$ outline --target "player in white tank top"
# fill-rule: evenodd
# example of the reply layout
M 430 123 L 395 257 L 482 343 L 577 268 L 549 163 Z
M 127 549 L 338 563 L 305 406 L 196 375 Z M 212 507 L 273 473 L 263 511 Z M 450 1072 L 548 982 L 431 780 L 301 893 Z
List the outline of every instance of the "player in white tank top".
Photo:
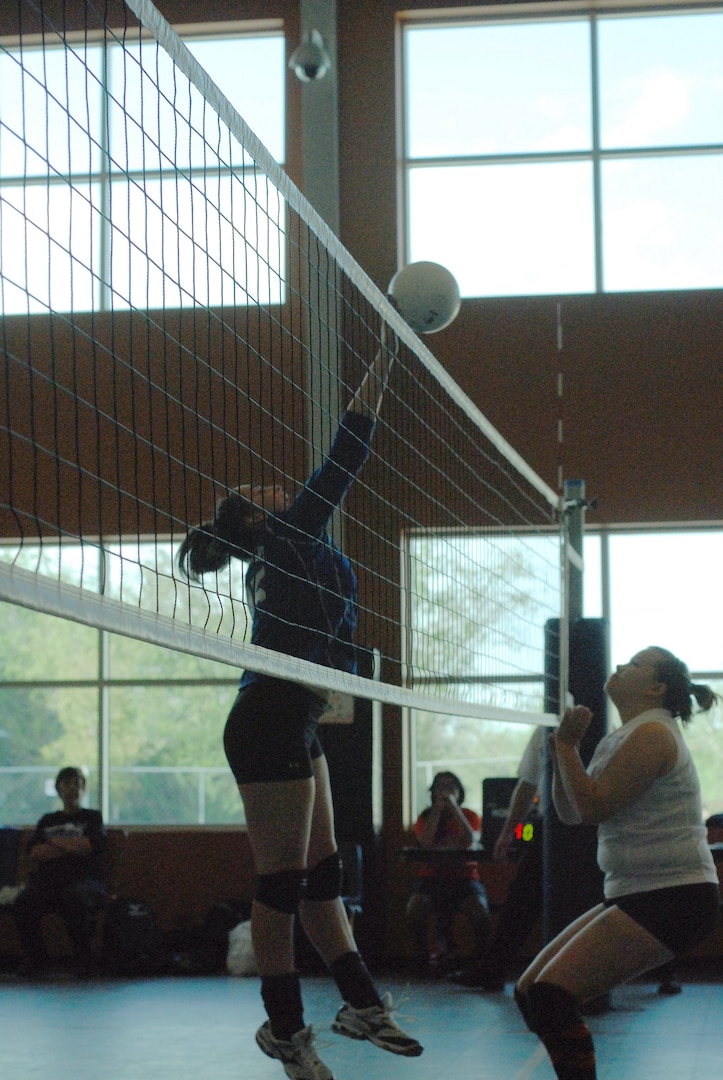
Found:
M 691 684 L 687 667 L 667 650 L 650 646 L 616 669 L 605 688 L 619 710 L 623 726 L 602 739 L 587 771 L 579 756 L 579 745 L 592 717 L 584 706 L 567 710 L 551 741 L 554 764 L 553 797 L 559 817 L 568 824 L 587 822 L 599 825 L 598 859 L 605 874 L 605 901 L 577 919 L 540 952 L 516 985 L 515 996 L 525 1021 L 545 1044 L 559 1080 L 596 1080 L 595 1049 L 578 1006 L 625 982 L 670 961 L 679 951 L 705 939 L 714 929 L 718 913 L 718 880 L 703 825 L 698 777 L 675 718 L 686 724 L 692 715 L 692 697 L 705 712 L 717 699 L 708 686 Z

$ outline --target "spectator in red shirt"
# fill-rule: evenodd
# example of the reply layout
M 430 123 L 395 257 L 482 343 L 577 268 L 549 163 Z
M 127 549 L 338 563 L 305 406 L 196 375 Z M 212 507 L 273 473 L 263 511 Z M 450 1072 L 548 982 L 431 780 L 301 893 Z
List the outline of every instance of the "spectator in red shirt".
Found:
M 466 921 L 481 953 L 490 935 L 490 923 L 486 892 L 480 880 L 478 863 L 474 860 L 443 859 L 420 864 L 419 876 L 407 905 L 407 916 L 415 938 L 417 964 L 421 970 L 443 968 L 452 955 L 452 920 L 457 913 Z M 475 812 L 463 806 L 465 791 L 459 777 L 448 770 L 435 775 L 430 789 L 431 803 L 420 815 L 414 827 L 414 835 L 421 848 L 471 848 L 480 835 L 481 819 Z M 434 916 L 437 947 L 430 953 L 430 919 Z

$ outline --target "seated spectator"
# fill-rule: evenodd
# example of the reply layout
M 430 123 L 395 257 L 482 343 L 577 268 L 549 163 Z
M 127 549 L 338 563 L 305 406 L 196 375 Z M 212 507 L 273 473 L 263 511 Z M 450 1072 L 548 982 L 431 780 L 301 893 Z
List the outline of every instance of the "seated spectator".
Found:
M 478 861 L 446 860 L 441 862 L 433 861 L 421 865 L 417 882 L 407 904 L 407 916 L 415 938 L 417 965 L 423 970 L 438 968 L 444 969 L 452 957 L 452 919 L 457 913 L 467 921 L 478 953 L 482 951 L 490 933 L 490 923 L 486 893 L 480 880 Z M 480 815 L 462 806 L 466 793 L 460 779 L 452 772 L 440 772 L 435 776 L 430 789 L 431 805 L 421 813 L 414 827 L 414 834 L 421 847 L 470 848 L 478 837 L 481 826 Z M 437 944 L 430 955 L 430 919 L 434 916 Z
M 92 945 L 98 911 L 105 896 L 103 857 L 107 849 L 107 840 L 100 812 L 81 807 L 81 800 L 85 787 L 85 777 L 79 768 L 65 767 L 56 776 L 56 790 L 63 803 L 63 809 L 42 816 L 29 842 L 28 852 L 31 869 L 27 885 L 14 902 L 13 911 L 24 955 L 21 971 L 26 974 L 38 974 L 47 965 L 48 957 L 42 935 L 41 920 L 46 913 L 57 913 L 63 918 L 72 946 L 76 973 L 82 975 L 91 972 L 93 964 Z

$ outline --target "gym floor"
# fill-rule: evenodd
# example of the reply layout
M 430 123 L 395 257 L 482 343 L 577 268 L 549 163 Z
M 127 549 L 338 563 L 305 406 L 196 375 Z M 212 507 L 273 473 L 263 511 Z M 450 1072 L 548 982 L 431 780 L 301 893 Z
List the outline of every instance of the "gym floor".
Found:
M 0 1076 L 25 1080 L 239 1080 L 285 1080 L 282 1065 L 261 1055 L 252 1036 L 263 1018 L 257 978 L 187 977 L 76 982 L 62 975 L 32 984 L 4 974 L 0 979 Z M 334 1035 L 328 1029 L 339 1002 L 333 983 L 324 976 L 304 977 L 306 1019 L 318 1032 L 317 1049 L 338 1080 L 493 1080 L 554 1080 L 553 1072 L 538 1040 L 523 1027 L 512 998 L 511 982 L 503 994 L 484 994 L 443 983 L 379 977 L 379 989 L 390 990 L 399 1003 L 398 1022 L 426 1046 L 422 1058 L 404 1059 Z M 682 972 L 683 992 L 675 996 L 658 995 L 656 982 L 641 981 L 613 992 L 610 1011 L 588 1019 L 597 1047 L 599 1080 L 709 1080 L 723 1071 L 720 1028 L 723 1011 L 723 984 L 713 976 Z

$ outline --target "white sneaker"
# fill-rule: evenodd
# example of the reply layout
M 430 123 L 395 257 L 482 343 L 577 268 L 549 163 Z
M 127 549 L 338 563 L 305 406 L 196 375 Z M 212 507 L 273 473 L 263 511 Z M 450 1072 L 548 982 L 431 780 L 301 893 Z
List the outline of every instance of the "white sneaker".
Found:
M 314 1035 L 311 1025 L 294 1034 L 289 1041 L 277 1039 L 272 1034 L 268 1020 L 256 1033 L 257 1044 L 266 1055 L 282 1062 L 287 1076 L 293 1080 L 334 1080 L 333 1074 L 317 1055 L 313 1047 Z
M 363 1009 L 356 1009 L 347 1004 L 342 1005 L 331 1027 L 332 1031 L 354 1039 L 369 1041 L 380 1048 L 402 1056 L 415 1057 L 422 1054 L 423 1048 L 417 1041 L 404 1033 L 390 1016 L 393 1006 L 392 997 L 388 993 L 383 996 L 381 1006 L 374 1006 Z

